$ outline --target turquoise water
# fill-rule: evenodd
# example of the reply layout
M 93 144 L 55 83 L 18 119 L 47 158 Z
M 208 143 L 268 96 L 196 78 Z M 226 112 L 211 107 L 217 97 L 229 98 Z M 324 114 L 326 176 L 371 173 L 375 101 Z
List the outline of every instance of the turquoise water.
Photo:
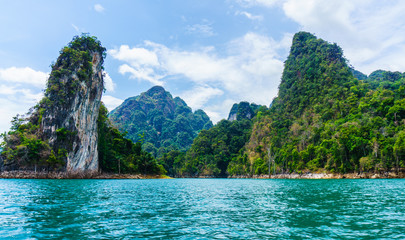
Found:
M 31 239 L 188 239 L 299 239 L 307 238 L 332 239 L 405 239 L 405 180 L 277 180 L 209 179 L 136 180 L 12 180 L 0 179 L 0 238 Z

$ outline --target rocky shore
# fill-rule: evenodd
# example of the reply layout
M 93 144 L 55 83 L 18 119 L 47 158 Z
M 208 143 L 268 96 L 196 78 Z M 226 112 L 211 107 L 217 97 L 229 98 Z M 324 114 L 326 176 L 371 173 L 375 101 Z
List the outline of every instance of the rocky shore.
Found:
M 170 179 L 172 178 L 165 175 L 125 174 L 108 173 L 90 172 L 73 174 L 75 173 L 59 172 L 52 172 L 18 171 L 2 171 L 0 174 L 0 179 L 51 179 Z M 227 178 L 246 179 L 321 179 L 380 179 L 401 178 L 405 178 L 405 172 L 399 172 L 398 174 L 395 172 L 371 173 L 362 172 L 364 173 L 348 173 L 344 174 L 332 173 L 305 173 L 301 174 L 295 173 L 288 174 L 262 175 L 256 175 L 250 176 L 246 175 L 230 176 Z M 216 178 L 212 176 L 199 176 L 195 178 Z
M 133 174 L 124 174 L 102 173 L 95 172 L 81 173 L 54 172 L 49 172 L 43 171 L 45 172 L 25 171 L 2 171 L 0 174 L 0 178 L 7 179 L 167 179 L 171 177 L 163 175 L 155 175 Z
M 399 172 L 398 174 L 395 172 L 371 173 L 373 172 L 364 172 L 362 173 L 348 173 L 344 174 L 336 173 L 302 173 L 304 174 L 293 173 L 269 175 L 264 175 L 242 176 L 231 176 L 228 178 L 242 178 L 265 179 L 377 179 L 400 178 L 405 178 L 405 172 Z

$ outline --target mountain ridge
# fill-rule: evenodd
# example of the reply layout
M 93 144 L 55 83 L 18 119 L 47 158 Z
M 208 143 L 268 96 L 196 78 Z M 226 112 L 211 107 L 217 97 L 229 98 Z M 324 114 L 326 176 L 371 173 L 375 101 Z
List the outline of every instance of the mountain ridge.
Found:
M 185 155 L 169 154 L 163 161 L 177 163 L 171 172 L 179 176 L 245 176 L 311 172 L 348 173 L 372 172 L 379 173 L 393 171 L 399 172 L 405 165 L 405 76 L 402 72 L 376 71 L 367 76 L 351 68 L 343 56 L 343 50 L 335 44 L 329 43 L 307 32 L 299 32 L 294 36 L 290 52 L 284 67 L 278 95 L 272 102 L 269 109 L 261 109 L 252 120 L 222 121 L 209 130 L 201 132 L 194 141 L 189 151 Z M 245 132 L 237 131 L 243 126 L 250 129 Z M 362 79 L 355 78 L 354 74 Z
M 119 106 L 111 112 L 109 116 L 112 122 L 117 125 L 120 130 L 127 132 L 127 137 L 135 142 L 140 141 L 145 142 L 144 147 L 145 150 L 152 153 L 157 157 L 171 150 L 186 150 L 191 144 L 193 140 L 202 129 L 208 129 L 212 127 L 212 123 L 204 111 L 199 109 L 193 112 L 180 97 L 174 97 L 161 86 L 155 86 L 139 95 L 127 99 Z

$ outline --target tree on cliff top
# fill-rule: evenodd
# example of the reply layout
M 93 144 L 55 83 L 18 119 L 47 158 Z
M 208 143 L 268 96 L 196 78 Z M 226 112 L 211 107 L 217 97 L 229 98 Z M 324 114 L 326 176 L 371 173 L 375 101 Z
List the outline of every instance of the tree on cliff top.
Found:
M 94 70 L 101 75 L 103 67 L 103 62 L 107 51 L 95 37 L 84 34 L 80 36 L 75 36 L 71 42 L 61 50 L 56 63 L 52 65 L 52 71 L 48 80 L 44 98 L 24 117 L 17 116 L 13 119 L 11 130 L 2 136 L 4 140 L 1 146 L 5 149 L 1 154 L 3 161 L 0 165 L 6 170 L 14 170 L 18 169 L 29 170 L 66 170 L 66 158 L 70 152 L 75 151 L 74 142 L 78 140 L 77 130 L 73 119 L 70 115 L 70 110 L 74 103 L 90 99 L 92 101 L 100 101 L 96 96 L 101 97 L 103 83 L 97 82 L 103 79 L 100 75 L 94 80 Z M 128 173 L 165 173 L 164 168 L 156 163 L 155 159 L 149 154 L 142 151 L 140 142 L 135 144 L 125 138 L 117 129 L 112 126 L 107 117 L 107 109 L 101 104 L 97 112 L 85 112 L 94 116 L 98 116 L 94 124 L 96 126 L 98 138 L 96 143 L 99 165 L 102 171 Z
M 64 169 L 66 165 L 66 158 L 68 151 L 72 150 L 72 143 L 76 137 L 75 131 L 62 127 L 54 130 L 56 135 L 52 146 L 50 137 L 44 130 L 44 115 L 52 111 L 57 113 L 49 121 L 65 120 L 68 112 L 64 110 L 68 104 L 72 102 L 80 84 L 91 85 L 90 79 L 93 73 L 93 64 L 92 53 L 96 53 L 100 55 L 100 61 L 99 65 L 101 69 L 106 50 L 97 39 L 96 37 L 85 34 L 81 36 L 75 36 L 69 44 L 61 50 L 56 63 L 52 65 L 52 71 L 47 82 L 47 85 L 43 99 L 35 106 L 30 111 L 26 116 L 22 117 L 18 116 L 13 119 L 11 130 L 7 133 L 2 135 L 4 140 L 2 156 L 4 160 L 3 164 L 5 169 L 56 169 Z
M 342 49 L 338 46 L 317 38 L 309 33 L 302 32 L 295 34 L 289 56 L 286 61 L 279 89 L 278 97 L 273 101 L 270 111 L 254 124 L 250 140 L 246 145 L 249 158 L 252 163 L 267 157 L 267 151 L 262 151 L 270 148 L 277 154 L 276 161 L 277 172 L 321 171 L 325 170 L 333 172 L 356 172 L 364 170 L 389 171 L 393 166 L 404 167 L 401 134 L 405 128 L 404 74 L 397 72 L 377 71 L 366 77 L 357 73 L 363 81 L 354 77 L 353 72 L 343 55 Z

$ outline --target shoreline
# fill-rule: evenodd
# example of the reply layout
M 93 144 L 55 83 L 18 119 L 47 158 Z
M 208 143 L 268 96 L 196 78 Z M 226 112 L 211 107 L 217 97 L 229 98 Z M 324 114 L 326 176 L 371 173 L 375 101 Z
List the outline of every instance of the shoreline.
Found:
M 343 174 L 337 173 L 308 173 L 300 174 L 296 173 L 286 174 L 264 175 L 242 176 L 231 176 L 227 178 L 234 178 L 239 179 L 243 178 L 258 179 L 388 179 L 401 178 L 405 178 L 405 172 L 399 172 L 398 174 L 395 172 L 376 173 L 370 172 L 364 172 L 362 173 L 347 173 Z
M 2 171 L 0 174 L 0 179 L 170 179 L 172 178 L 165 175 L 151 174 L 127 174 L 105 173 L 92 172 L 86 173 L 78 173 L 56 172 L 46 172 L 24 171 Z
M 166 175 L 150 174 L 128 174 L 106 173 L 87 173 L 75 174 L 64 172 L 45 172 L 23 171 L 2 171 L 0 174 L 0 179 L 175 179 Z M 405 172 L 400 171 L 397 175 L 396 172 L 375 173 L 371 172 L 338 174 L 339 173 L 308 173 L 300 174 L 296 173 L 286 174 L 264 175 L 256 175 L 250 176 L 246 175 L 228 176 L 229 179 L 382 179 L 405 178 Z M 212 176 L 198 176 L 197 178 L 217 178 Z M 191 178 L 189 177 L 179 177 L 182 178 Z

